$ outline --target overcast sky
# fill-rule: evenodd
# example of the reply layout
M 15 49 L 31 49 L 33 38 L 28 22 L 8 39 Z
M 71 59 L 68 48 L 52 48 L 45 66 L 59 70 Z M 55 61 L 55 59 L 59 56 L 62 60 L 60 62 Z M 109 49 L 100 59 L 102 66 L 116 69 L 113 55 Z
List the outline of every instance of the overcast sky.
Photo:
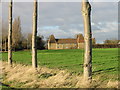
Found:
M 79 2 L 55 2 L 39 2 L 38 15 L 38 34 L 42 35 L 45 37 L 49 37 L 49 35 L 54 34 L 56 38 L 74 38 L 75 34 L 79 34 L 80 33 L 84 34 L 83 20 L 81 10 L 81 3 Z M 92 31 L 93 37 L 95 37 L 97 41 L 97 43 L 102 43 L 105 39 L 114 38 L 118 38 L 118 3 L 116 2 L 91 2 L 92 10 L 91 14 L 92 26 Z M 18 2 L 14 3 L 13 17 L 15 18 L 19 16 L 20 16 L 21 20 L 22 32 L 26 34 L 32 31 L 32 17 L 33 7 L 33 3 L 29 2 Z M 7 22 L 8 16 L 8 3 L 3 3 L 2 6 L 2 18 L 4 22 Z

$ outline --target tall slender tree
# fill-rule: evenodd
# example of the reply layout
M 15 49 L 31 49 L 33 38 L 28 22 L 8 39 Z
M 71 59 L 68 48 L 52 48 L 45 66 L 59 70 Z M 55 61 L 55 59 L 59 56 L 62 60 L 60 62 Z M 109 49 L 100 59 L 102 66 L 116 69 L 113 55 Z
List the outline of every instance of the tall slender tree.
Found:
M 16 17 L 18 18 L 15 18 L 12 26 L 12 49 L 14 49 L 14 52 L 17 48 L 18 50 L 21 46 L 21 43 L 20 45 L 22 36 L 21 29 L 21 24 L 20 17 Z
M 8 37 L 8 64 L 11 65 L 12 65 L 12 0 L 10 0 L 9 5 L 9 24 Z
M 8 41 L 7 43 L 8 39 L 8 27 L 6 25 L 7 23 L 2 22 L 2 29 L 1 27 L 2 31 L 1 31 L 2 33 L 1 37 L 2 35 L 2 47 L 6 52 L 7 50 L 7 45 Z
M 85 46 L 84 50 L 85 48 L 84 59 L 84 78 L 86 82 L 91 82 L 92 80 L 92 41 L 91 26 L 91 20 L 90 16 L 91 12 L 91 6 L 89 2 L 87 1 L 89 0 L 82 0 L 82 11 L 84 23 L 84 36 Z
M 33 68 L 37 68 L 37 48 L 36 44 L 37 30 L 37 0 L 34 0 L 34 5 L 33 18 L 33 25 L 32 38 L 32 64 Z

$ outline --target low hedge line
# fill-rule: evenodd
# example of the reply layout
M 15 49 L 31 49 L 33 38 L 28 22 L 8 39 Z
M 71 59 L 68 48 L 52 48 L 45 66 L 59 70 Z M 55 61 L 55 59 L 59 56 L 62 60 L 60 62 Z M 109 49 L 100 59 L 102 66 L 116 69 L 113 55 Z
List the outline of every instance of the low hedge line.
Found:
M 120 46 L 119 44 L 95 44 L 94 43 L 93 48 L 119 48 Z

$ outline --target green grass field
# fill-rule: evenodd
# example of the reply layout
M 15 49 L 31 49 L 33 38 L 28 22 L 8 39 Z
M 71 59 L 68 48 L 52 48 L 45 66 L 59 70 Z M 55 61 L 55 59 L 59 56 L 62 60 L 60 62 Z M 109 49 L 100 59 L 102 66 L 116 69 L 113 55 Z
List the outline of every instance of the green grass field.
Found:
M 38 65 L 40 66 L 44 66 L 50 68 L 66 69 L 67 70 L 72 73 L 77 74 L 82 74 L 83 70 L 83 66 L 82 68 L 83 63 L 83 59 L 84 51 L 75 49 L 77 50 L 70 49 L 72 50 L 38 50 Z M 117 80 L 118 76 L 118 49 L 116 48 L 110 48 L 108 49 L 93 49 L 93 62 L 92 60 L 93 65 L 92 70 L 93 68 L 93 76 L 99 75 L 103 75 L 105 76 L 101 79 L 108 79 Z M 31 64 L 31 51 L 19 51 L 17 52 L 13 52 L 13 62 L 18 63 L 27 64 Z M 2 55 L 2 59 L 5 60 L 7 60 L 7 53 L 3 53 Z

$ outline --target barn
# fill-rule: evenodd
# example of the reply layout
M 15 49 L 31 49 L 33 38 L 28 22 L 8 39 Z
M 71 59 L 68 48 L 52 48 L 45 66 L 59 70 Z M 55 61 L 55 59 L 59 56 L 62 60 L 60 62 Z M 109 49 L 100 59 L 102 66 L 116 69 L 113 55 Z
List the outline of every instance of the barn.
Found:
M 55 36 L 54 35 L 50 35 L 48 42 L 48 49 L 54 49 L 52 50 L 59 49 L 80 49 L 84 48 L 84 38 L 82 34 L 79 34 L 79 36 L 78 34 L 76 38 L 65 38 L 61 39 L 63 38 L 59 39 L 55 38 Z

